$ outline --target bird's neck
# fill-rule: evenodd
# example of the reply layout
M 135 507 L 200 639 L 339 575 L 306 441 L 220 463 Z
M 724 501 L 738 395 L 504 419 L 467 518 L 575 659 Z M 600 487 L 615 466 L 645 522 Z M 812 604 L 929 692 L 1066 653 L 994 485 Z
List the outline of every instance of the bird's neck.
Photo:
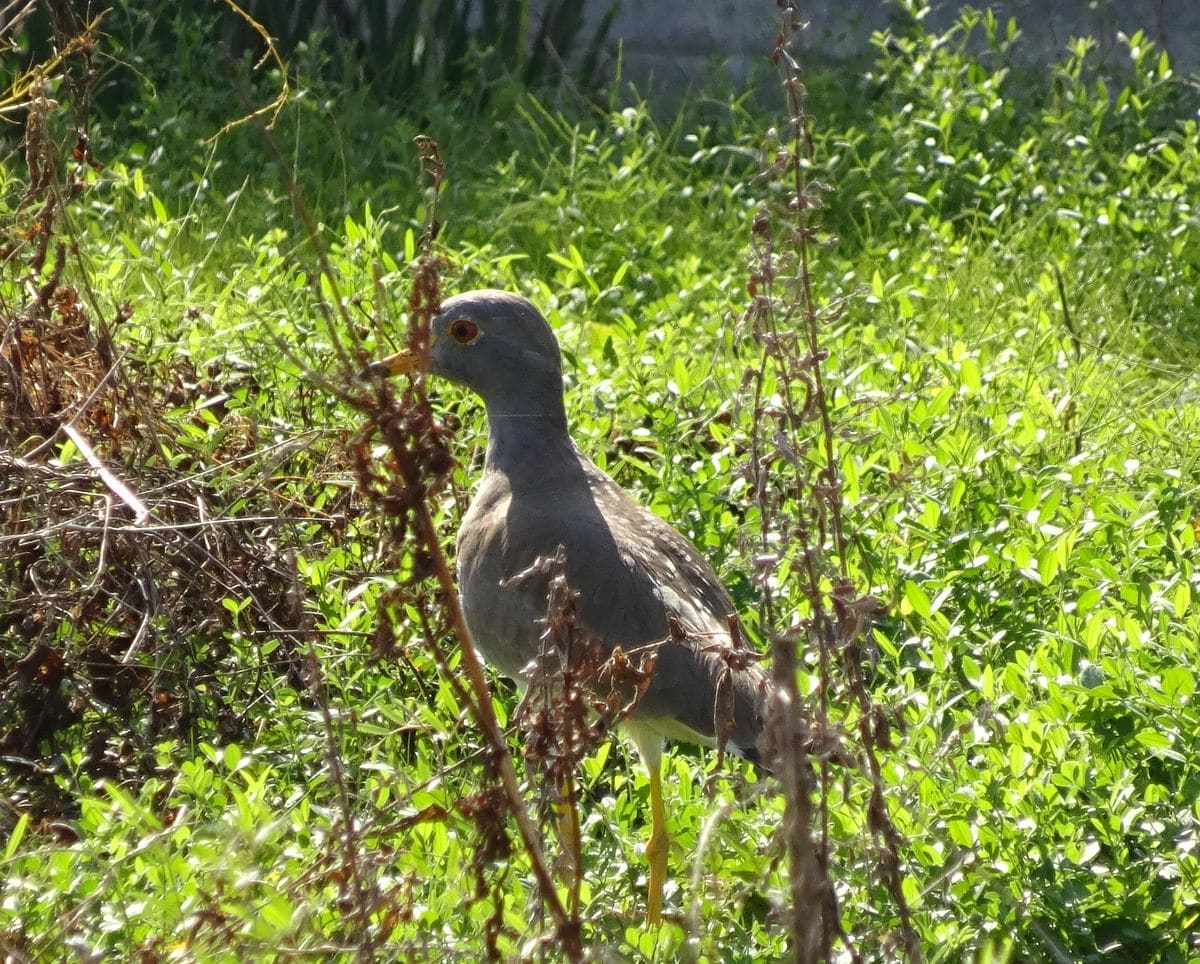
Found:
M 569 435 L 565 412 L 560 408 L 554 410 L 535 412 L 500 412 L 488 411 L 489 434 L 485 467 L 487 471 L 499 471 L 510 477 L 528 475 L 543 475 L 552 466 L 563 464 L 561 451 L 574 452 L 574 444 Z

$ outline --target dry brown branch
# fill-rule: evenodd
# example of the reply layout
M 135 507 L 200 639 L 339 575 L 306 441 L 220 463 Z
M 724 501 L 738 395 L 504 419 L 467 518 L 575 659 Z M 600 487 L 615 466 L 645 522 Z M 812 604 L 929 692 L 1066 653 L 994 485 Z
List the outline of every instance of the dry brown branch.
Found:
M 554 921 L 556 939 L 570 960 L 582 959 L 579 917 L 568 912 L 557 893 L 536 824 L 522 795 L 506 737 L 493 711 L 490 688 L 466 626 L 452 575 L 426 500 L 437 490 L 431 483 L 451 467 L 445 448 L 445 432 L 437 427 L 419 378 L 395 401 L 388 396 L 385 385 L 380 383 L 378 399 L 354 399 L 352 403 L 371 416 L 371 433 L 378 432 L 390 450 L 391 482 L 372 470 L 364 441 L 360 446 L 359 474 L 364 489 L 395 517 L 393 540 L 410 532 L 416 544 L 409 548 L 419 560 L 418 572 L 431 575 L 440 587 L 439 605 L 457 641 L 467 686 L 456 688 L 490 747 L 492 766 L 530 862 L 541 899 Z M 410 304 L 410 325 L 407 337 L 410 347 L 420 350 L 427 338 L 428 325 L 438 307 L 438 259 L 427 256 L 419 263 Z
M 823 331 L 841 316 L 841 303 L 821 305 L 815 292 L 812 262 L 817 235 L 812 218 L 828 188 L 806 174 L 814 168 L 814 149 L 800 68 L 791 52 L 791 40 L 803 25 L 790 0 L 780 0 L 780 27 L 772 58 L 782 80 L 789 118 L 781 133 L 769 132 L 764 147 L 761 180 L 781 179 L 789 184 L 785 202 L 760 208 L 752 224 L 753 262 L 746 322 L 763 352 L 758 367 L 747 372 L 755 421 L 749 473 L 762 518 L 757 549 L 765 626 L 777 625 L 779 613 L 770 578 L 784 558 L 780 546 L 802 546 L 792 563 L 808 607 L 791 626 L 775 632 L 772 642 L 772 674 L 777 687 L 768 727 L 785 802 L 783 840 L 789 856 L 791 948 L 798 961 L 832 960 L 835 943 L 841 943 L 852 961 L 861 954 L 843 928 L 831 875 L 834 871 L 830 831 L 830 795 L 834 762 L 860 764 L 870 780 L 870 799 L 863 823 L 880 840 L 878 870 L 899 917 L 901 950 L 908 961 L 920 961 L 921 953 L 902 888 L 901 838 L 888 817 L 879 762 L 880 734 L 871 723 L 878 715 L 866 686 L 862 668 L 868 657 L 864 641 L 882 608 L 872 597 L 858 593 L 851 582 L 836 429 L 825 375 L 830 353 L 823 346 Z M 835 715 L 835 699 L 842 700 L 858 732 L 853 754 Z M 796 686 L 797 672 L 816 672 L 818 683 L 814 705 L 807 706 Z
M 376 502 L 392 521 L 390 543 L 397 556 L 411 554 L 417 574 L 433 576 L 441 590 L 437 602 L 448 628 L 458 641 L 466 687 L 446 674 L 461 701 L 487 740 L 491 755 L 484 770 L 487 777 L 498 780 L 505 807 L 514 819 L 524 850 L 527 852 L 541 901 L 554 919 L 555 941 L 570 960 L 580 959 L 583 954 L 578 913 L 569 913 L 558 894 L 542 846 L 542 840 L 520 788 L 506 736 L 493 712 L 490 689 L 464 622 L 452 576 L 426 500 L 435 497 L 435 483 L 453 464 L 446 449 L 447 433 L 435 422 L 420 379 L 406 389 L 398 400 L 378 385 L 378 392 L 367 394 L 353 385 L 352 374 L 362 364 L 354 327 L 347 316 L 344 301 L 338 292 L 337 277 L 327 260 L 312 213 L 269 130 L 259 127 L 268 150 L 277 160 L 320 271 L 333 292 L 337 315 L 325 313 L 340 377 L 312 371 L 304 366 L 315 383 L 366 415 L 370 421 L 353 452 L 362 491 Z M 445 171 L 432 138 L 417 138 L 422 168 L 432 183 L 429 216 L 422 242 L 428 252 L 418 262 L 409 306 L 411 320 L 405 336 L 410 348 L 420 350 L 438 305 L 440 258 L 429 253 L 440 228 L 435 200 Z M 486 841 L 499 825 L 493 815 L 493 805 L 469 807 Z M 390 449 L 389 463 L 381 472 L 374 466 L 368 449 L 368 438 L 378 435 Z M 360 365 L 350 365 L 352 356 L 360 358 Z M 279 346 L 291 358 L 288 346 Z

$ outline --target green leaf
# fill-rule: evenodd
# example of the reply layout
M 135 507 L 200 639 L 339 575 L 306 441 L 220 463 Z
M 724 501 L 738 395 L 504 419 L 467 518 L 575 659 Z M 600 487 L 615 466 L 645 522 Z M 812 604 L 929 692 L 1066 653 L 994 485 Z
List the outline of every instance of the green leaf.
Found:
M 1151 750 L 1166 751 L 1171 749 L 1173 742 L 1168 735 L 1158 730 L 1150 728 L 1143 728 L 1137 732 L 1135 738 L 1137 742 Z
M 1162 672 L 1161 681 L 1162 692 L 1171 699 L 1182 704 L 1187 701 L 1195 690 L 1195 679 L 1191 671 L 1183 666 L 1174 666 L 1166 669 Z
M 10 860 L 14 857 L 28 828 L 29 822 L 29 816 L 28 812 L 21 812 L 10 832 L 10 836 L 5 848 L 5 859 Z
M 613 338 L 610 334 L 605 340 L 603 344 L 601 353 L 603 359 L 610 370 L 615 370 L 619 368 L 620 360 L 615 347 Z
M 960 363 L 960 374 L 963 386 L 972 394 L 978 393 L 982 386 L 982 375 L 977 361 L 973 358 L 968 356 L 963 358 Z
M 1191 599 L 1191 591 L 1190 586 L 1186 580 L 1181 580 L 1176 587 L 1172 599 L 1172 607 L 1177 618 L 1182 618 L 1186 613 L 1189 607 Z
M 928 618 L 932 613 L 930 599 L 926 592 L 915 582 L 907 580 L 904 587 L 904 598 L 911 610 L 923 618 Z
M 965 679 L 974 687 L 979 688 L 982 680 L 982 670 L 978 661 L 972 656 L 968 654 L 963 654 L 960 660 L 960 665 Z
M 996 699 L 996 693 L 993 667 L 989 664 L 982 667 L 979 686 L 981 694 L 984 698 L 990 701 Z
M 1058 573 L 1060 567 L 1059 554 L 1056 545 L 1050 545 L 1045 547 L 1038 553 L 1037 564 L 1039 579 L 1042 585 L 1049 585 Z
M 957 845 L 964 848 L 973 848 L 977 842 L 972 826 L 966 820 L 955 819 L 947 822 L 946 828 L 950 838 Z
M 1103 597 L 1099 589 L 1092 587 L 1080 594 L 1076 602 L 1076 613 L 1080 615 L 1085 615 L 1095 608 Z

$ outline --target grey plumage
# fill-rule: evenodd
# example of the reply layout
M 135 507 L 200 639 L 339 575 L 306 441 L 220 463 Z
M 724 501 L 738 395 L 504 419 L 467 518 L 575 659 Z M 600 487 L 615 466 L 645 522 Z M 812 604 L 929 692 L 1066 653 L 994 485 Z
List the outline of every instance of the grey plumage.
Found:
M 458 572 L 466 619 L 481 655 L 504 674 L 517 679 L 536 656 L 547 612 L 547 573 L 530 571 L 537 561 L 564 549 L 566 582 L 576 593 L 576 621 L 582 634 L 599 642 L 606 652 L 619 645 L 628 655 L 650 645 L 659 646 L 654 678 L 632 712 L 635 726 L 665 737 L 712 744 L 716 739 L 715 720 L 729 716 L 728 746 L 745 756 L 756 758 L 767 684 L 766 675 L 756 664 L 732 665 L 720 651 L 731 646 L 729 622 L 736 610 L 711 568 L 687 539 L 633 499 L 577 449 L 567 432 L 558 347 L 550 327 L 528 300 L 500 291 L 479 291 L 448 299 L 434 325 L 430 370 L 478 390 L 488 411 L 489 436 L 483 477 L 461 527 L 458 542 Z M 479 326 L 475 343 L 461 345 L 444 329 L 460 318 Z M 686 638 L 672 643 L 668 614 L 675 616 Z M 718 687 L 729 686 L 729 693 L 718 707 Z
M 596 643 L 605 659 L 618 647 L 635 660 L 651 648 L 658 651 L 651 678 L 624 724 L 650 769 L 654 831 L 646 848 L 651 867 L 648 920 L 659 919 L 667 852 L 659 763 L 664 738 L 725 745 L 746 757 L 757 759 L 769 684 L 767 675 L 739 646 L 731 627 L 735 607 L 706 561 L 685 537 L 630 497 L 576 447 L 569 434 L 564 405 L 560 350 L 549 324 L 528 300 L 503 291 L 474 291 L 447 300 L 432 323 L 429 353 L 421 358 L 405 352 L 372 366 L 378 375 L 423 369 L 472 388 L 486 404 L 489 435 L 483 476 L 459 532 L 457 556 L 459 584 L 467 626 L 483 658 L 522 685 L 543 650 L 552 567 L 544 564 L 561 550 L 567 585 L 575 592 L 574 625 L 584 639 Z

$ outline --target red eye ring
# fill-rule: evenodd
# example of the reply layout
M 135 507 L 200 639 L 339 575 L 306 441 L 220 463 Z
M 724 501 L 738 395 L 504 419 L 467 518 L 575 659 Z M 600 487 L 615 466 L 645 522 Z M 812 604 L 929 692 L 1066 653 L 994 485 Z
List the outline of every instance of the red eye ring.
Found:
M 466 345 L 474 341 L 479 336 L 479 328 L 477 324 L 469 319 L 460 318 L 451 322 L 448 329 L 449 334 L 456 342 Z

